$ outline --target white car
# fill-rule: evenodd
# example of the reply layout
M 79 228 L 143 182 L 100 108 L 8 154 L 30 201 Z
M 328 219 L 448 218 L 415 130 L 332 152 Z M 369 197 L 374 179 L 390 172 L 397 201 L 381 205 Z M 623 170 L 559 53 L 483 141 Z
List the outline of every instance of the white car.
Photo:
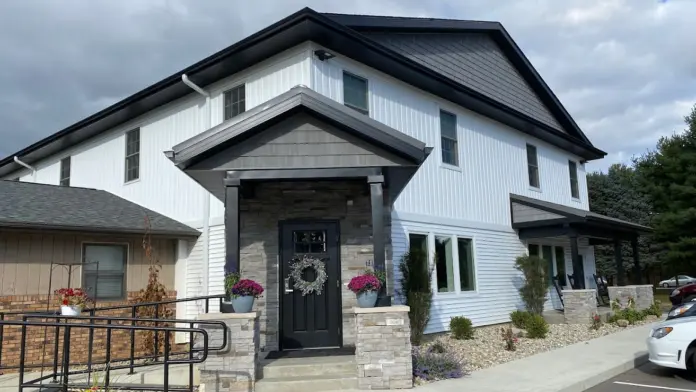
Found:
M 684 284 L 696 283 L 696 278 L 691 277 L 686 275 L 678 275 L 679 286 L 686 285 Z M 659 286 L 667 288 L 668 287 L 677 287 L 677 281 L 676 277 L 671 277 L 670 279 L 659 281 Z
M 679 369 L 696 368 L 696 357 L 693 352 L 696 352 L 696 346 L 692 347 L 692 343 L 696 342 L 696 317 L 684 317 L 665 321 L 653 326 L 646 341 L 649 353 L 649 361 L 659 366 L 674 368 Z M 671 316 L 683 311 L 676 307 L 670 313 Z

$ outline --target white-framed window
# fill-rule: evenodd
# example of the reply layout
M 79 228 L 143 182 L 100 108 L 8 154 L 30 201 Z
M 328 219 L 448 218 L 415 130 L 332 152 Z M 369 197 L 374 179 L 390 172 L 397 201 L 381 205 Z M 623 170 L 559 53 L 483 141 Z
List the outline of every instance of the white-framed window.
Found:
M 476 289 L 475 269 L 474 258 L 474 249 L 473 240 L 470 238 L 457 237 L 458 261 L 459 271 L 460 291 L 475 291 Z
M 83 243 L 83 251 L 82 286 L 87 295 L 97 300 L 121 300 L 127 298 L 126 285 L 126 272 L 128 249 L 128 244 L 100 243 Z
M 245 83 L 228 90 L 223 93 L 223 120 L 228 120 L 244 112 L 246 108 L 245 101 Z
M 453 241 L 451 236 L 445 236 L 435 235 L 435 270 L 437 287 L 435 288 L 437 292 L 456 292 L 455 281 L 455 275 L 454 266 L 455 266 Z
M 435 232 L 428 233 L 409 233 L 409 251 L 417 249 L 426 253 L 432 258 L 433 266 L 432 290 L 438 294 L 446 294 L 476 291 L 476 269 L 474 255 L 474 241 L 471 237 L 448 234 L 442 234 Z M 431 253 L 430 246 L 434 246 Z
M 457 117 L 453 114 L 440 109 L 440 129 L 442 158 L 442 162 L 454 166 L 458 166 L 459 162 L 458 152 L 457 131 Z
M 529 186 L 535 188 L 540 188 L 539 171 L 538 162 L 537 147 L 531 144 L 526 144 L 527 165 Z
M 576 199 L 580 198 L 577 164 L 575 161 L 569 160 L 569 173 L 571 192 L 571 196 Z
M 343 70 L 343 95 L 344 105 L 353 109 L 365 115 L 369 115 L 368 88 L 368 80 Z
M 71 157 L 65 157 L 60 162 L 60 173 L 59 186 L 70 186 L 71 159 Z
M 125 169 L 125 182 L 127 183 L 139 179 L 139 172 L 140 136 L 140 129 L 136 128 L 126 133 Z
M 530 256 L 536 256 L 540 257 L 547 262 L 547 272 L 549 280 L 549 284 L 553 284 L 551 279 L 555 277 L 558 281 L 561 287 L 569 286 L 567 279 L 567 275 L 565 261 L 565 250 L 563 246 L 535 243 L 528 243 L 528 251 Z

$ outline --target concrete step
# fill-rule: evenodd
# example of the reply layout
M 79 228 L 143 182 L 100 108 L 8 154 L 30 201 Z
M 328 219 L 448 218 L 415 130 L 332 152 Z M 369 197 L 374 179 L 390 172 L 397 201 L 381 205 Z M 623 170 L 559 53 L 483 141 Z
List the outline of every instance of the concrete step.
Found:
M 264 379 L 269 379 L 293 377 L 305 377 L 322 376 L 349 377 L 357 375 L 357 369 L 354 356 L 331 356 L 327 357 L 297 358 L 286 358 L 274 360 L 266 360 L 261 362 L 261 377 Z
M 351 376 L 339 377 L 332 375 L 322 375 L 320 376 L 313 376 L 287 377 L 264 379 L 258 380 L 255 385 L 255 392 L 305 392 L 309 391 L 314 392 L 348 390 L 358 389 L 357 375 Z

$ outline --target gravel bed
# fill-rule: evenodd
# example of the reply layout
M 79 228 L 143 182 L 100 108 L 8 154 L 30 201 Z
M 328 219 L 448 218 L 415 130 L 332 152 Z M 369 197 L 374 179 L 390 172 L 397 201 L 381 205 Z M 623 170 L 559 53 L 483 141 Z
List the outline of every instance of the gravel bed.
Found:
M 436 341 L 440 342 L 458 357 L 464 361 L 466 370 L 470 372 L 490 367 L 529 356 L 615 333 L 625 329 L 612 324 L 603 324 L 599 330 L 594 330 L 585 325 L 553 324 L 549 326 L 549 332 L 545 339 L 518 338 L 516 351 L 506 351 L 501 335 L 501 328 L 510 324 L 492 326 L 476 328 L 473 340 L 455 340 L 446 335 L 441 336 L 421 347 L 425 349 Z M 646 320 L 627 327 L 632 328 L 653 322 Z

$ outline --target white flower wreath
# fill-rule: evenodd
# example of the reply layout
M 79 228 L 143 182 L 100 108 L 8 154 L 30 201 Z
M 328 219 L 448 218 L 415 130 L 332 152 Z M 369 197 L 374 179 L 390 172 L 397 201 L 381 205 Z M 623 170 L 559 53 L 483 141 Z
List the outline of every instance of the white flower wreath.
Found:
M 322 294 L 323 286 L 327 279 L 327 275 L 324 262 L 321 259 L 305 255 L 301 259 L 295 258 L 290 266 L 290 276 L 292 277 L 294 284 L 294 288 L 301 291 L 304 296 L 311 293 Z M 314 281 L 310 282 L 305 281 L 302 276 L 302 272 L 307 268 L 313 268 L 316 273 L 316 277 Z

